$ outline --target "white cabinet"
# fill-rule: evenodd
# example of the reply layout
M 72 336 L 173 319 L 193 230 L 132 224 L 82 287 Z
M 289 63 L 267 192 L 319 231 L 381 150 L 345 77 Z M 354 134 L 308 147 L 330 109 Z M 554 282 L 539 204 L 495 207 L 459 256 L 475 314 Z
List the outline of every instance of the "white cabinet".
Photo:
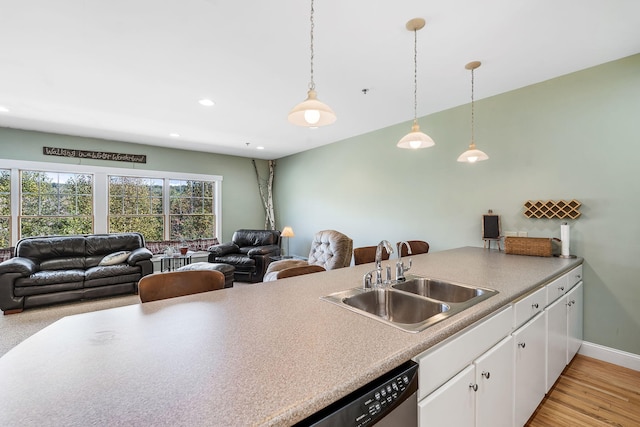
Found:
M 582 292 L 582 265 L 567 273 L 546 286 L 547 292 L 548 305 L 545 309 L 547 339 L 546 344 L 546 381 L 545 392 L 549 391 L 568 363 L 572 360 L 582 343 L 582 311 L 583 307 Z
M 545 370 L 546 335 L 544 314 L 540 313 L 513 333 L 514 361 L 515 366 L 514 373 L 514 426 L 521 426 L 525 424 L 545 395 L 545 385 L 546 379 Z
M 583 341 L 583 309 L 584 305 L 583 298 L 583 283 L 581 282 L 566 295 L 568 312 L 567 353 L 566 363 L 568 364 L 573 358 L 578 351 Z
M 503 427 L 511 426 L 512 422 L 513 391 L 513 359 L 512 338 L 508 336 L 443 385 L 429 395 L 418 404 L 419 412 L 419 423 L 420 427 L 436 426 Z
M 568 308 L 565 296 L 557 300 L 545 309 L 546 327 L 547 331 L 546 380 L 545 392 L 548 392 L 564 369 L 567 363 L 567 340 L 568 320 L 567 322 Z
M 475 383 L 478 387 L 476 393 L 476 427 L 499 427 L 512 425 L 512 409 L 514 401 L 513 386 L 513 363 L 514 358 L 513 345 L 513 339 L 510 335 L 475 361 Z
M 583 313 L 582 266 L 578 266 L 547 284 L 530 292 L 497 313 L 460 332 L 414 358 L 419 364 L 419 423 L 420 427 L 441 426 L 478 427 L 523 426 L 530 417 L 582 343 L 582 317 Z
M 470 365 L 418 403 L 418 424 L 420 427 L 453 426 L 460 427 L 473 426 L 475 415 L 475 394 L 472 387 L 475 383 L 475 366 Z

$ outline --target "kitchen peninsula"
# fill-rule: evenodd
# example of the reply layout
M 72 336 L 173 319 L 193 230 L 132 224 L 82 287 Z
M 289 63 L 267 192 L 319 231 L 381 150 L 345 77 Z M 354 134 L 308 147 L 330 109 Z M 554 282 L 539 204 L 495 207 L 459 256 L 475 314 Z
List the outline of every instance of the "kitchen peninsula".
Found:
M 468 247 L 413 256 L 413 274 L 495 289 L 498 294 L 419 333 L 409 333 L 321 300 L 322 296 L 360 285 L 363 276 L 372 266 L 363 265 L 248 286 L 71 316 L 58 321 L 29 338 L 0 358 L 0 413 L 6 425 L 197 425 L 280 426 L 293 424 L 508 304 L 522 295 L 581 264 L 583 260 L 509 255 L 493 250 Z

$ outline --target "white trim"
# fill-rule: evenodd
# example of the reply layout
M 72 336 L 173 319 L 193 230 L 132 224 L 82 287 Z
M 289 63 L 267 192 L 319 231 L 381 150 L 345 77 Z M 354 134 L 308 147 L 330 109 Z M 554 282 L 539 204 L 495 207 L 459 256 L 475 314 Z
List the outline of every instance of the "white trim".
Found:
M 581 347 L 578 353 L 585 356 L 590 357 L 638 371 L 640 371 L 640 355 L 619 350 L 588 342 L 583 342 Z

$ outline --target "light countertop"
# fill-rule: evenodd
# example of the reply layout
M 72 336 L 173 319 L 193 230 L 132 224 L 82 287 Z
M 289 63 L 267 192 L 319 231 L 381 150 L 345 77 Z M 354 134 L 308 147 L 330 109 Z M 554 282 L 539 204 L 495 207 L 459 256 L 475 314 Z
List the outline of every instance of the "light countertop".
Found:
M 582 263 L 582 259 L 547 258 L 509 255 L 493 250 L 469 247 L 414 256 L 410 273 L 495 289 L 498 294 L 419 333 L 409 333 L 321 300 L 321 296 L 361 285 L 362 275 L 372 269 L 372 264 L 300 276 L 268 283 L 251 285 L 66 317 L 35 334 L 0 358 L 0 416 L 4 425 L 138 425 L 279 426 L 292 424 L 315 412 L 542 284 Z

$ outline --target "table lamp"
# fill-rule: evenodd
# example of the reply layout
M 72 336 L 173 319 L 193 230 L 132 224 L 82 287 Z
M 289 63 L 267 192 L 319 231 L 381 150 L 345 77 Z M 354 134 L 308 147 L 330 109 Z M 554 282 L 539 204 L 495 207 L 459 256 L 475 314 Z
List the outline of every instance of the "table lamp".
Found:
M 285 226 L 282 231 L 281 236 L 287 238 L 287 243 L 286 254 L 285 258 L 289 258 L 291 257 L 289 253 L 289 238 L 294 237 L 295 237 L 295 235 L 291 227 L 289 226 Z

